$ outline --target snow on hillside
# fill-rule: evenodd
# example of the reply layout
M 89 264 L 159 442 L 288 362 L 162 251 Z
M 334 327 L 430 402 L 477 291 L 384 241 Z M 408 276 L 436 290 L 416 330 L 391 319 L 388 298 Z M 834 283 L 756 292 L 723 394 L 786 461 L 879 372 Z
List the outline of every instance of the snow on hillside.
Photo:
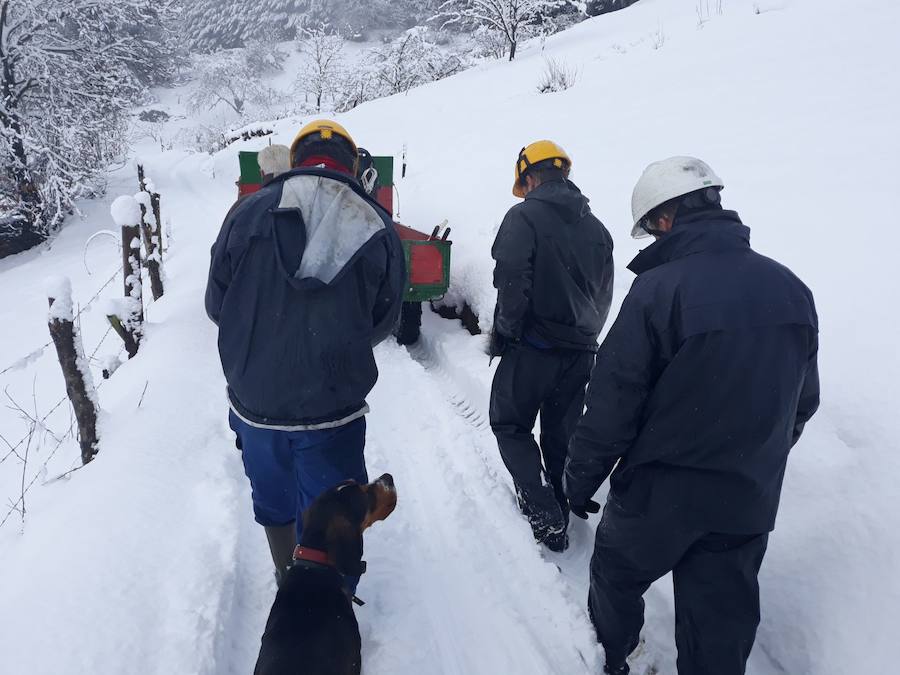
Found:
M 695 154 L 709 161 L 728 185 L 723 197 L 752 227 L 754 247 L 790 266 L 815 292 L 821 321 L 822 409 L 791 456 L 779 520 L 761 575 L 763 620 L 748 672 L 828 675 L 885 672 L 896 651 L 892 638 L 900 624 L 900 538 L 897 533 L 900 421 L 895 411 L 900 375 L 895 310 L 900 304 L 889 248 L 875 239 L 892 228 L 889 205 L 900 147 L 900 96 L 895 71 L 900 56 L 894 35 L 900 8 L 889 0 L 733 0 L 698 27 L 697 3 L 680 0 L 642 0 L 627 10 L 596 18 L 522 52 L 514 63 L 489 63 L 445 81 L 362 106 L 340 120 L 374 154 L 408 154 L 408 176 L 399 182 L 400 221 L 426 231 L 447 217 L 454 232 L 453 300 L 469 300 L 487 329 L 492 309 L 490 242 L 508 206 L 515 153 L 529 141 L 550 136 L 574 157 L 574 177 L 616 239 L 617 303 L 632 281 L 624 267 L 639 246 L 628 238 L 630 190 L 645 164 L 672 154 Z M 225 422 L 224 386 L 215 350 L 215 332 L 201 308 L 209 246 L 234 195 L 238 150 L 260 148 L 259 140 L 237 143 L 213 156 L 139 148 L 174 227 L 166 298 L 149 308 L 148 342 L 100 389 L 102 450 L 95 463 L 63 480 L 48 480 L 73 467 L 78 445 L 66 438 L 28 498 L 27 522 L 0 527 L 0 659 L 14 673 L 249 673 L 274 589 L 262 530 L 252 523 L 248 489 Z M 386 344 L 377 351 L 382 378 L 371 398 L 368 457 L 372 474 L 391 470 L 401 491 L 398 511 L 366 535 L 369 570 L 359 589 L 368 604 L 359 611 L 367 673 L 599 673 L 602 657 L 584 613 L 592 530 L 574 522 L 571 549 L 561 556 L 539 551 L 518 511 L 486 421 L 490 373 L 481 338 L 471 338 L 457 325 L 426 314 L 422 343 L 408 351 Z M 112 245 L 95 243 L 86 255 L 94 276 L 85 273 L 81 247 L 89 234 L 111 226 L 107 204 L 93 203 L 45 250 L 0 262 L 0 353 L 18 359 L 47 340 L 43 278 L 70 275 L 76 299 L 84 303 L 116 269 Z M 670 580 L 664 578 L 649 591 L 645 648 L 635 671 L 675 672 Z M 45 413 L 63 392 L 53 354 L 44 353 L 16 365 L 0 381 L 23 407 Z M 548 56 L 579 70 L 576 86 L 544 96 L 535 91 Z M 81 325 L 89 350 L 106 332 L 102 315 L 88 310 Z M 135 192 L 131 166 L 112 175 L 110 198 Z M 19 475 L 0 463 L 1 496 L 17 498 Z M 15 441 L 24 426 L 15 412 L 2 411 L 0 433 Z M 288 142 L 304 119 L 273 122 L 275 142 Z M 55 430 L 68 424 L 64 407 L 51 418 Z M 48 437 L 33 462 L 42 460 L 57 442 Z M 110 337 L 97 356 L 117 350 Z M 119 293 L 117 280 L 102 295 Z

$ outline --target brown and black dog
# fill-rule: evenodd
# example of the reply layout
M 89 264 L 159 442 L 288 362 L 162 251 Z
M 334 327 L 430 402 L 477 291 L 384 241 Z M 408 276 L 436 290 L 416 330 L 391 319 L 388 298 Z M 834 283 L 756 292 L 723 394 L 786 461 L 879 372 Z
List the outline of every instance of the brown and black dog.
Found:
M 375 522 L 387 518 L 396 506 L 396 492 L 392 476 L 385 474 L 372 483 L 362 486 L 353 481 L 343 483 L 325 492 L 304 512 L 302 539 L 295 552 L 295 563 L 286 575 L 278 591 L 267 622 L 254 675 L 358 675 L 361 670 L 361 642 L 358 625 L 344 581 L 344 576 L 358 576 L 366 570 L 363 555 L 363 531 Z

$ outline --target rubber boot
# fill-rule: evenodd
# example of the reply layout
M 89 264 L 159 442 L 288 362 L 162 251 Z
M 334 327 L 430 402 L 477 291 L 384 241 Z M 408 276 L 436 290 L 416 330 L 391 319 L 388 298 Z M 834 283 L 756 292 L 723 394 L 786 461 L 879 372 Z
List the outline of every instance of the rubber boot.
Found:
M 293 555 L 296 544 L 296 525 L 292 523 L 285 526 L 265 527 L 266 534 L 270 551 L 275 568 L 276 585 L 280 586 L 285 575 L 293 563 Z

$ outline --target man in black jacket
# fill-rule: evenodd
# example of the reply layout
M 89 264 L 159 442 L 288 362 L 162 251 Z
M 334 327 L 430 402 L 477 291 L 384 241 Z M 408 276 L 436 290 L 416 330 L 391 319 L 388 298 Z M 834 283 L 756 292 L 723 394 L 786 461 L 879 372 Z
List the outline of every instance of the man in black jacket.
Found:
M 290 152 L 294 169 L 273 178 L 257 192 L 238 203 L 229 214 L 214 245 L 206 295 L 206 311 L 219 328 L 218 346 L 228 387 L 231 427 L 235 431 L 251 487 L 256 520 L 265 527 L 278 579 L 289 564 L 303 524 L 299 515 L 320 493 L 347 479 L 368 482 L 364 458 L 366 399 L 378 376 L 372 347 L 389 336 L 398 317 L 405 285 L 404 255 L 390 216 L 362 190 L 355 177 L 357 147 L 344 128 L 328 120 L 311 123 L 299 133 Z
M 598 339 L 610 308 L 613 280 L 612 239 L 602 224 L 591 212 L 586 198 L 568 178 L 571 162 L 562 148 L 549 141 L 539 141 L 523 149 L 517 161 L 513 194 L 525 200 L 508 211 L 491 251 L 496 263 L 494 283 L 498 293 L 490 355 L 502 357 L 494 378 L 490 406 L 490 420 L 504 461 L 514 480 L 520 508 L 529 520 L 537 541 L 558 552 L 567 547 L 568 504 L 562 492 L 562 475 L 569 438 L 583 407 L 584 392 L 592 367 Z M 540 447 L 531 434 L 539 411 L 541 418 Z
M 597 534 L 591 566 L 590 613 L 606 655 L 606 673 L 627 674 L 626 658 L 638 645 L 644 610 L 642 595 L 656 579 L 674 571 L 678 671 L 683 675 L 736 675 L 744 672 L 760 617 L 757 576 L 775 520 L 788 454 L 819 404 L 817 317 L 811 292 L 789 269 L 751 250 L 748 231 L 735 212 L 723 210 L 719 199 L 723 184 L 708 165 L 694 158 L 677 157 L 650 165 L 638 182 L 633 197 L 634 235 L 651 234 L 658 240 L 638 255 L 628 267 L 638 275 L 600 351 L 588 391 L 587 407 L 571 441 L 565 472 L 565 492 L 576 516 L 600 510 L 591 498 L 608 476 L 611 488 Z

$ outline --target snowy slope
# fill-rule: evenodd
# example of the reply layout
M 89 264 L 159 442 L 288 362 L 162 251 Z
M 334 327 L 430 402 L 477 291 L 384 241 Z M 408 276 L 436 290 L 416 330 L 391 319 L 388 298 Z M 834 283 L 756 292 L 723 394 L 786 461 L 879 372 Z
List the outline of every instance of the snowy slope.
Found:
M 895 411 L 900 373 L 895 312 L 900 305 L 889 248 L 874 238 L 892 227 L 889 202 L 900 148 L 897 27 L 900 10 L 891 0 L 732 0 L 700 28 L 693 0 L 643 0 L 629 9 L 594 19 L 523 51 L 515 63 L 492 63 L 408 94 L 368 104 L 341 118 L 362 145 L 379 155 L 408 149 L 409 172 L 399 184 L 401 221 L 426 231 L 446 217 L 454 229 L 454 299 L 468 299 L 487 325 L 492 305 L 490 242 L 509 205 L 514 156 L 527 141 L 550 136 L 567 148 L 575 161 L 574 177 L 617 240 L 617 303 L 632 281 L 624 267 L 638 246 L 627 237 L 630 189 L 646 163 L 673 154 L 697 154 L 711 163 L 729 184 L 724 199 L 751 225 L 755 248 L 791 266 L 815 292 L 821 320 L 823 406 L 791 458 L 779 520 L 762 573 L 763 620 L 749 673 L 830 674 L 884 672 L 896 651 L 892 638 L 900 625 L 900 538 L 897 534 L 900 422 Z M 167 296 L 149 309 L 148 339 L 138 356 L 101 388 L 103 446 L 96 463 L 65 480 L 42 483 L 73 466 L 78 446 L 66 439 L 29 496 L 26 526 L 15 518 L 0 531 L 0 671 L 32 673 L 249 673 L 272 594 L 264 538 L 249 513 L 249 491 L 228 433 L 214 331 L 201 309 L 209 245 L 233 196 L 237 151 L 260 144 L 239 143 L 212 157 L 140 149 L 174 225 Z M 424 341 L 408 352 L 388 344 L 377 350 L 382 377 L 371 398 L 368 454 L 371 472 L 392 471 L 401 490 L 398 511 L 367 534 L 368 573 L 359 592 L 369 602 L 360 612 L 367 673 L 597 673 L 603 656 L 592 640 L 584 609 L 592 531 L 575 522 L 572 548 L 565 555 L 541 554 L 517 510 L 485 419 L 491 374 L 479 338 L 471 338 L 455 324 L 426 315 Z M 0 262 L 0 353 L 16 359 L 47 341 L 41 280 L 51 274 L 69 274 L 78 299 L 84 303 L 116 269 L 112 246 L 97 242 L 87 256 L 95 275 L 84 273 L 80 248 L 89 233 L 111 226 L 103 204 L 90 204 L 86 221 L 73 223 L 48 250 Z M 670 582 L 664 579 L 648 593 L 647 644 L 637 665 L 674 673 Z M 45 413 L 63 392 L 51 352 L 0 376 L 17 401 Z M 542 96 L 535 91 L 547 55 L 580 69 L 576 87 Z M 17 497 L 18 469 L 13 459 L 0 464 L 0 495 Z M 106 331 L 99 312 L 89 311 L 81 323 L 89 351 Z M 129 166 L 112 176 L 110 198 L 135 190 Z M 0 433 L 15 441 L 24 429 L 15 412 L 2 410 Z M 274 122 L 277 141 L 288 142 L 303 119 Z M 63 407 L 48 422 L 56 434 L 69 423 Z M 43 461 L 56 442 L 50 437 L 31 461 Z M 118 351 L 110 337 L 97 355 Z M 101 295 L 118 293 L 118 280 Z

